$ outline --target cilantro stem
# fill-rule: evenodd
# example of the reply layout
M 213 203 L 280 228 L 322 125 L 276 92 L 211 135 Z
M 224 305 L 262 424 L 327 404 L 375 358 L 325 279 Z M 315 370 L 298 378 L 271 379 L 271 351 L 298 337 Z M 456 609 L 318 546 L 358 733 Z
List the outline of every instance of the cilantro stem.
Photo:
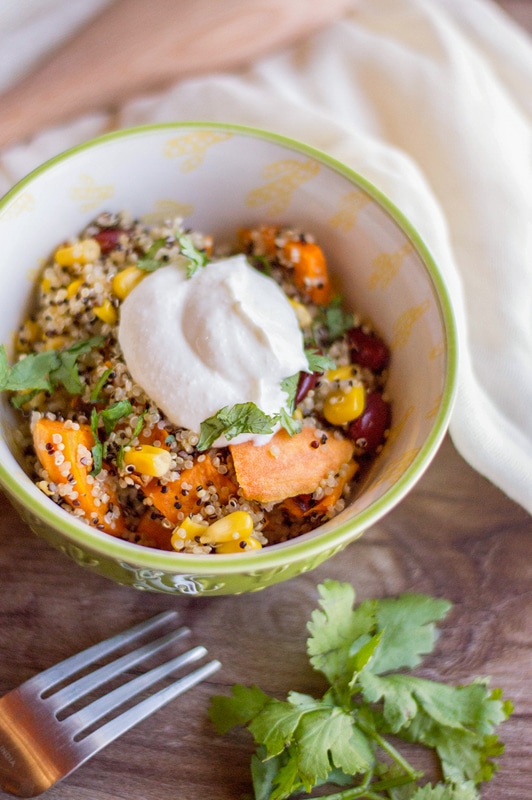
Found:
M 350 788 L 334 794 L 326 795 L 326 800 L 357 800 L 360 798 L 366 798 L 366 800 L 382 800 L 382 794 L 376 794 L 391 789 L 406 785 L 413 782 L 422 776 L 419 772 L 412 775 L 397 776 L 383 780 L 374 782 L 370 787 L 365 780 L 361 786 Z
M 93 389 L 90 395 L 90 403 L 98 403 L 100 393 L 107 381 L 113 370 L 109 368 L 104 371 L 104 372 Z
M 420 775 L 412 766 L 401 754 L 398 750 L 372 728 L 364 724 L 361 720 L 357 719 L 357 725 L 367 736 L 372 738 L 395 762 L 399 766 L 401 767 L 410 778 L 411 781 L 417 780 Z

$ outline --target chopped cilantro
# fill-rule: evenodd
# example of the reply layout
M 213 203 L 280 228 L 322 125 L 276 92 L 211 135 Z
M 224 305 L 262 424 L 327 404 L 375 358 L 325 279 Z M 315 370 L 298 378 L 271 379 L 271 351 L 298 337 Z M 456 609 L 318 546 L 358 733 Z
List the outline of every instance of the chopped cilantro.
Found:
M 30 398 L 31 394 L 40 391 L 52 392 L 55 388 L 61 385 L 71 394 L 80 394 L 83 389 L 80 378 L 77 363 L 79 358 L 104 342 L 104 336 L 96 336 L 91 338 L 77 342 L 68 348 L 61 350 L 50 350 L 40 353 L 35 353 L 25 356 L 10 367 L 8 364 L 4 346 L 0 345 L 0 391 L 6 390 L 16 392 L 29 393 L 15 398 L 15 405 L 23 404 Z
M 122 400 L 116 402 L 99 412 L 93 407 L 91 414 L 91 427 L 95 442 L 92 449 L 93 463 L 93 468 L 90 474 L 94 476 L 98 474 L 101 470 L 108 451 L 108 438 L 120 420 L 132 413 L 133 409 L 129 400 Z M 100 422 L 104 429 L 106 438 L 102 441 L 99 434 Z
M 448 613 L 451 603 L 420 594 L 406 594 L 393 599 L 365 600 L 353 609 L 355 594 L 351 585 L 328 580 L 318 587 L 321 606 L 312 613 L 308 626 L 307 650 L 312 667 L 323 674 L 330 685 L 321 698 L 290 691 L 285 701 L 269 696 L 257 687 L 232 686 L 232 696 L 213 697 L 209 713 L 218 731 L 223 734 L 235 726 L 245 725 L 256 740 L 257 750 L 252 759 L 251 769 L 256 798 L 263 800 L 283 800 L 325 785 L 333 791 L 319 796 L 339 800 L 366 798 L 377 800 L 479 800 L 478 786 L 491 778 L 498 765 L 493 761 L 504 749 L 494 729 L 513 712 L 511 702 L 503 700 L 501 690 L 488 690 L 487 680 L 476 680 L 468 685 L 455 687 L 411 675 L 404 671 L 419 665 L 424 655 L 432 651 L 436 637 L 435 624 Z M 433 785 L 407 761 L 399 749 L 401 740 L 431 748 L 439 759 L 444 780 Z
M 189 261 L 187 268 L 187 277 L 189 278 L 200 268 L 206 265 L 209 260 L 207 254 L 197 249 L 194 245 L 190 236 L 186 234 L 182 234 L 176 238 L 180 247 L 180 251 Z
M 120 470 L 123 468 L 124 463 L 124 459 L 125 449 L 140 433 L 143 427 L 144 423 L 145 411 L 139 417 L 131 437 L 128 442 L 121 446 L 120 447 L 117 454 L 117 465 Z
M 233 405 L 233 407 L 225 406 L 214 415 L 201 423 L 200 432 L 200 438 L 196 448 L 201 451 L 209 448 L 222 434 L 228 441 L 242 433 L 261 434 L 267 434 L 272 433 L 277 419 L 264 413 L 252 402 Z
M 342 306 L 342 300 L 341 296 L 335 296 L 329 305 L 322 308 L 317 318 L 317 322 L 319 326 L 323 326 L 327 332 L 327 337 L 330 342 L 336 341 L 354 325 L 354 321 L 353 314 L 344 310 Z
M 281 408 L 278 416 L 280 425 L 288 432 L 290 436 L 292 436 L 300 432 L 302 428 L 302 423 L 300 420 L 296 420 L 285 408 Z
M 129 400 L 122 400 L 114 403 L 99 413 L 107 436 L 114 430 L 118 421 L 132 412 L 132 406 Z
M 282 381 L 281 386 L 288 396 L 288 408 L 281 408 L 278 414 L 268 415 L 260 409 L 252 402 L 237 404 L 232 407 L 226 406 L 221 409 L 214 415 L 202 422 L 200 426 L 200 436 L 197 446 L 198 451 L 203 451 L 209 448 L 220 436 L 224 436 L 228 441 L 243 433 L 258 434 L 271 434 L 279 423 L 291 436 L 301 431 L 301 422 L 292 417 L 299 373 Z
M 107 368 L 103 373 L 91 392 L 90 397 L 90 402 L 94 403 L 98 402 L 100 394 L 103 388 L 104 387 L 113 371 L 111 368 Z
M 165 265 L 165 262 L 157 258 L 158 253 L 166 244 L 166 238 L 160 238 L 155 240 L 148 250 L 145 255 L 141 257 L 137 260 L 136 265 L 138 268 L 147 272 L 152 272 Z
M 288 399 L 288 407 L 291 412 L 293 412 L 295 404 L 295 398 L 296 396 L 300 373 L 296 373 L 296 374 L 284 379 L 281 383 L 281 387 L 283 391 L 287 393 Z
M 101 472 L 104 458 L 106 453 L 106 449 L 100 439 L 98 430 L 99 424 L 99 415 L 95 408 L 92 408 L 90 424 L 95 443 L 91 450 L 93 461 L 93 468 L 91 471 L 91 476 L 96 476 Z
M 205 266 L 209 260 L 207 254 L 197 249 L 194 245 L 190 236 L 186 234 L 181 234 L 176 236 L 176 242 L 180 248 L 180 253 L 187 261 L 187 278 L 191 278 L 198 268 Z M 166 238 L 160 238 L 155 240 L 145 255 L 139 258 L 136 264 L 139 269 L 149 272 L 152 272 L 168 264 L 157 256 L 160 250 L 168 244 Z
M 308 348 L 305 352 L 308 362 L 309 368 L 309 372 L 322 373 L 330 369 L 334 369 L 336 366 L 335 362 L 328 356 L 324 355 L 317 350 Z

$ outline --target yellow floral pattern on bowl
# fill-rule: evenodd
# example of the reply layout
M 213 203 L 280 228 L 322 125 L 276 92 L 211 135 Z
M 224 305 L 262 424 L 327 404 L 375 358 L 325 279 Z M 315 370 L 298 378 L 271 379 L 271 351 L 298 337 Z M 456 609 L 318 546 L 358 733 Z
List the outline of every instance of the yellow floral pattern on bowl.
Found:
M 400 269 L 406 258 L 413 250 L 413 244 L 407 240 L 399 249 L 392 253 L 384 252 L 377 255 L 373 260 L 371 265 L 372 269 L 368 283 L 369 288 L 373 289 L 379 287 L 387 287 L 395 277 Z
M 355 190 L 341 197 L 338 205 L 338 209 L 334 215 L 329 220 L 329 224 L 333 227 L 343 232 L 348 232 L 356 225 L 359 212 L 371 202 L 370 198 L 367 194 L 360 190 Z
M 70 196 L 78 204 L 82 212 L 90 212 L 94 211 L 100 206 L 113 198 L 115 191 L 113 184 L 98 184 L 96 180 L 91 175 L 85 174 L 80 176 L 79 183 L 70 190 Z
M 294 159 L 285 159 L 267 165 L 262 173 L 266 183 L 259 187 L 249 192 L 246 198 L 246 204 L 251 208 L 261 208 L 267 215 L 277 215 L 286 211 L 289 207 L 293 194 L 300 186 L 313 178 L 319 173 L 320 167 L 318 163 L 311 160 L 302 161 Z
M 35 200 L 33 196 L 30 192 L 23 192 L 15 198 L 13 202 L 0 212 L 0 223 L 9 221 L 23 214 L 33 211 L 35 207 Z
M 412 334 L 412 330 L 417 321 L 427 312 L 430 307 L 430 301 L 426 300 L 421 304 L 405 309 L 398 317 L 394 324 L 394 334 L 390 344 L 392 350 L 404 347 Z
M 163 150 L 165 157 L 171 159 L 185 157 L 181 163 L 181 171 L 188 172 L 196 169 L 203 163 L 207 150 L 214 145 L 231 138 L 232 134 L 228 133 L 219 133 L 209 130 L 197 131 L 170 139 L 166 143 Z

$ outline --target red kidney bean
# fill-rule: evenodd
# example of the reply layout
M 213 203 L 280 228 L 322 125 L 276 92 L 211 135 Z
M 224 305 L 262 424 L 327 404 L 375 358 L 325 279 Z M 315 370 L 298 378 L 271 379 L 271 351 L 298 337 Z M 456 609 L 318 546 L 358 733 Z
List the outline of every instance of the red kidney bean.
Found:
M 123 229 L 117 228 L 104 228 L 95 234 L 93 238 L 97 240 L 100 246 L 102 254 L 107 254 L 116 247 L 122 234 L 126 233 Z
M 295 405 L 298 405 L 305 398 L 309 391 L 315 387 L 321 374 L 316 372 L 311 373 L 305 372 L 300 372 L 298 384 L 295 397 Z
M 388 364 L 390 356 L 389 350 L 387 346 L 380 337 L 373 333 L 365 333 L 361 327 L 353 327 L 347 333 L 348 342 L 351 348 L 350 352 L 351 362 L 367 368 L 375 372 L 380 372 Z
M 383 398 L 380 392 L 374 391 L 367 393 L 365 407 L 363 413 L 351 423 L 348 429 L 348 436 L 355 442 L 356 446 L 366 452 L 373 452 L 384 440 L 385 431 L 389 428 L 391 420 L 391 412 L 390 405 Z

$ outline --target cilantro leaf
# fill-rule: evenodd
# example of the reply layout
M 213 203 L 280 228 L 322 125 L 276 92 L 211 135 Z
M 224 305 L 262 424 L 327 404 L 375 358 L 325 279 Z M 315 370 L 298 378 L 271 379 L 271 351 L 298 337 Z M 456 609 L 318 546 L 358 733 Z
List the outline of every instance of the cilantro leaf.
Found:
M 294 418 L 285 408 L 281 408 L 280 412 L 278 416 L 281 427 L 283 428 L 292 436 L 298 433 L 302 430 L 302 421 L 294 419 Z
M 341 296 L 335 296 L 328 306 L 323 307 L 317 321 L 319 325 L 325 327 L 329 341 L 332 342 L 340 338 L 354 325 L 354 318 L 352 312 L 346 312 L 343 308 L 343 301 Z
M 108 444 L 107 439 L 115 428 L 117 423 L 123 418 L 131 413 L 133 409 L 129 400 L 127 399 L 116 402 L 99 412 L 94 408 L 92 408 L 91 415 L 91 429 L 96 443 L 92 446 L 93 468 L 90 474 L 94 477 L 100 473 L 108 451 Z M 107 438 L 102 442 L 99 431 L 101 421 Z M 123 460 L 123 446 L 119 452 L 118 461 Z M 142 426 L 143 415 L 136 427 Z M 136 432 L 132 438 L 135 438 Z
M 82 388 L 77 363 L 79 357 L 89 352 L 95 347 L 103 343 L 105 337 L 99 336 L 77 342 L 69 348 L 57 352 L 58 361 L 57 366 L 53 367 L 50 372 L 50 378 L 53 387 L 62 384 L 70 394 L 81 394 Z
M 5 390 L 8 379 L 10 370 L 5 349 L 4 345 L 2 343 L 0 346 L 0 391 Z
M 97 382 L 90 394 L 90 402 L 95 403 L 99 401 L 99 396 L 102 390 L 107 382 L 113 371 L 111 368 L 107 368 L 102 374 L 100 378 Z
M 53 386 L 50 375 L 59 364 L 58 356 L 56 350 L 49 350 L 41 353 L 31 354 L 25 356 L 14 364 L 10 369 L 9 374 L 3 386 L 3 389 L 14 391 L 26 391 L 39 390 L 52 391 Z
M 410 689 L 418 707 L 417 712 L 410 724 L 397 733 L 407 741 L 423 743 L 435 749 L 439 756 L 446 779 L 457 782 L 473 779 L 476 783 L 491 779 L 497 767 L 492 759 L 503 753 L 503 746 L 494 732 L 497 725 L 506 720 L 512 711 L 511 703 L 503 702 L 500 690 L 490 691 L 484 681 L 475 681 L 468 686 L 452 687 L 437 683 L 432 688 L 430 682 L 410 677 L 412 682 Z
M 429 784 L 417 789 L 411 796 L 410 800 L 478 800 L 479 796 L 472 781 L 462 786 L 451 785 L 443 785 L 439 784 L 433 787 Z
M 442 620 L 450 610 L 451 605 L 448 601 L 429 597 L 422 594 L 405 594 L 398 598 L 387 598 L 378 600 L 374 606 L 377 628 L 383 631 L 383 643 L 372 665 L 372 670 L 377 674 L 406 667 L 411 668 L 421 663 L 421 656 L 432 652 L 435 642 L 435 622 Z
M 328 370 L 336 368 L 336 363 L 328 356 L 324 355 L 317 350 L 311 348 L 305 350 L 310 372 L 323 373 Z
M 143 427 L 145 415 L 148 412 L 144 411 L 139 417 L 129 441 L 119 447 L 116 458 L 117 465 L 120 470 L 122 469 L 124 465 L 125 449 L 134 439 L 138 437 Z M 171 441 L 175 441 L 175 437 L 168 436 L 164 442 L 170 445 Z
M 228 441 L 242 433 L 261 434 L 272 433 L 277 419 L 264 413 L 253 402 L 222 407 L 216 414 L 201 423 L 200 430 L 200 438 L 196 448 L 201 451 L 209 448 L 222 434 Z
M 282 380 L 281 385 L 281 389 L 287 394 L 288 398 L 287 406 L 291 413 L 293 412 L 295 405 L 295 399 L 299 382 L 300 372 L 293 375 Z
M 104 454 L 104 447 L 102 442 L 100 441 L 98 429 L 99 419 L 99 415 L 95 408 L 92 408 L 90 424 L 95 442 L 91 450 L 93 461 L 93 468 L 89 474 L 94 477 L 99 474 L 102 470 Z
M 352 715 L 337 706 L 317 708 L 304 714 L 296 731 L 295 741 L 298 753 L 298 773 L 308 793 L 317 781 L 327 779 L 332 767 L 337 767 L 347 774 L 356 775 L 369 769 L 374 764 L 374 756 L 370 745 L 365 735 L 353 725 Z
M 183 234 L 177 237 L 177 241 L 180 247 L 181 254 L 187 258 L 189 262 L 187 268 L 187 277 L 189 278 L 200 268 L 206 265 L 210 261 L 206 253 L 199 250 L 195 247 L 190 236 L 185 234 Z
M 354 589 L 349 584 L 326 580 L 318 589 L 320 596 L 320 607 L 313 612 L 307 627 L 310 633 L 307 643 L 307 650 L 312 666 L 325 675 L 331 685 L 342 683 L 349 683 L 355 668 L 354 643 L 358 642 L 360 646 L 369 640 L 374 624 L 374 614 L 371 605 L 367 603 L 356 611 L 352 609 L 355 597 Z
M 300 722 L 302 717 L 306 713 L 306 709 L 293 705 L 289 702 L 271 698 L 251 721 L 248 726 L 257 743 L 263 744 L 266 748 L 267 757 L 275 756 L 282 752 L 287 741 L 290 741 Z
M 279 756 L 267 759 L 264 746 L 259 746 L 252 756 L 250 766 L 254 790 L 254 800 L 278 800 L 289 796 L 297 789 L 301 787 L 297 774 L 297 764 L 287 751 Z
M 140 269 L 147 272 L 153 272 L 166 264 L 162 259 L 158 259 L 157 255 L 162 248 L 166 245 L 166 238 L 158 238 L 153 243 L 145 254 L 137 259 L 136 266 Z
M 133 412 L 132 406 L 129 400 L 125 399 L 114 403 L 106 408 L 100 414 L 104 427 L 106 435 L 109 436 L 116 426 L 119 420 Z
M 255 717 L 270 700 L 269 696 L 256 686 L 250 688 L 237 684 L 232 687 L 232 697 L 217 696 L 212 699 L 209 714 L 219 733 L 224 733 L 234 726 L 245 724 Z
M 17 392 L 37 392 L 42 390 L 51 392 L 58 386 L 62 385 L 71 394 L 81 394 L 82 388 L 77 363 L 79 358 L 104 342 L 104 336 L 96 336 L 75 343 L 68 348 L 61 350 L 50 350 L 39 353 L 27 354 L 9 368 L 3 344 L 0 355 L 0 390 L 7 390 Z

